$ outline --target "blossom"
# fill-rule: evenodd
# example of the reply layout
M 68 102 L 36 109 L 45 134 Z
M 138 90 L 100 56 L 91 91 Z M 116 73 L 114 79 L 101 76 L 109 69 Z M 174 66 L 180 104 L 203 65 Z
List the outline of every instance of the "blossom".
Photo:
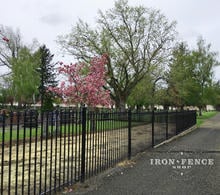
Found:
M 107 56 L 106 54 L 99 57 L 95 57 L 91 59 L 89 66 L 85 63 L 77 63 L 68 65 L 61 63 L 59 69 L 59 73 L 66 76 L 66 81 L 61 81 L 60 86 L 49 90 L 50 90 L 58 94 L 64 98 L 74 103 L 79 103 L 94 107 L 98 105 L 107 106 L 111 105 L 112 101 L 110 97 L 110 91 L 103 88 L 106 86 L 106 78 L 107 72 L 105 66 L 107 62 Z

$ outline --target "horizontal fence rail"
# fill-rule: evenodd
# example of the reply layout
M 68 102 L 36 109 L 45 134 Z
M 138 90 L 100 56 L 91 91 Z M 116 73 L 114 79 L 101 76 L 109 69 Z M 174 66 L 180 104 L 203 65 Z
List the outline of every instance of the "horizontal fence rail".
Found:
M 77 109 L 57 110 L 50 112 L 40 113 L 34 110 L 30 110 L 22 112 L 16 112 L 4 113 L 0 115 L 0 194 L 49 194 L 61 190 L 64 186 L 68 186 L 80 181 L 82 182 L 87 179 L 115 165 L 119 162 L 130 157 L 135 154 L 159 143 L 173 136 L 178 134 L 196 124 L 196 112 L 192 111 L 170 112 L 166 111 L 162 112 L 131 112 L 130 110 L 125 112 L 111 111 L 113 110 L 92 111 L 86 108 Z

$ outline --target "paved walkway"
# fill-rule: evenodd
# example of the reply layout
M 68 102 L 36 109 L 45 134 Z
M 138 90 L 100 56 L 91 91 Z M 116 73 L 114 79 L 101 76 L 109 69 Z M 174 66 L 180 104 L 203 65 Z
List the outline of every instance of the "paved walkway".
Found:
M 96 178 L 91 178 L 89 182 L 81 186 L 87 189 L 80 192 L 75 192 L 74 188 L 72 194 L 105 195 L 178 195 L 220 195 L 220 113 L 214 117 L 205 122 L 201 127 L 188 134 L 158 148 L 149 150 L 140 154 L 130 161 L 114 169 L 110 170 L 103 175 Z

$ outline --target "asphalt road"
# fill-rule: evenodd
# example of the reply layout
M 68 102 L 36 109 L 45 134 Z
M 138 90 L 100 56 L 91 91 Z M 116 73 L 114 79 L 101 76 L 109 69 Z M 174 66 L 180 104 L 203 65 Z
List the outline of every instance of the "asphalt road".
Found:
M 183 195 L 220 195 L 220 113 L 214 117 L 205 122 L 201 127 L 184 136 L 177 139 L 158 148 L 149 150 L 142 153 L 130 161 L 107 172 L 103 175 L 97 178 L 91 178 L 84 186 L 85 189 L 78 192 L 73 190 L 72 194 L 103 195 Z

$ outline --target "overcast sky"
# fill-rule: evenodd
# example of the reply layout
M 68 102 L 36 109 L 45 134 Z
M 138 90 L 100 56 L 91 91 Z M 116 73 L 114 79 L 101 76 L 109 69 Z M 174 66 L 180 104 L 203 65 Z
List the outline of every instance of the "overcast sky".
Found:
M 72 25 L 73 25 L 78 21 L 79 17 L 90 24 L 95 22 L 97 16 L 97 12 L 100 8 L 102 11 L 114 7 L 114 0 L 37 0 L 1 0 L 0 21 L 0 25 L 9 26 L 14 29 L 19 28 L 23 38 L 23 43 L 30 44 L 35 37 L 41 44 L 45 44 L 56 56 L 57 59 L 62 57 L 59 53 L 58 47 L 55 42 L 58 35 L 63 35 L 69 33 Z M 171 21 L 177 21 L 177 30 L 179 34 L 179 39 L 187 42 L 191 48 L 195 47 L 196 42 L 198 37 L 201 36 L 206 40 L 206 43 L 212 43 L 212 50 L 220 52 L 220 1 L 218 0 L 129 0 L 129 5 L 141 5 L 158 9 Z M 215 77 L 220 80 L 220 67 L 215 70 Z

